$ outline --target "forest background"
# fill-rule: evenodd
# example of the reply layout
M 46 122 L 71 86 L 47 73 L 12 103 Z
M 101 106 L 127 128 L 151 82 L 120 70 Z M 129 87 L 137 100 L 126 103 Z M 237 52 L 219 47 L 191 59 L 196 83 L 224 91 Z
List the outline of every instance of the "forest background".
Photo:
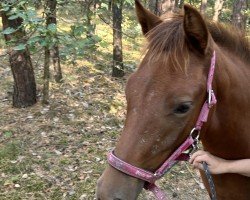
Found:
M 94 199 L 96 181 L 105 167 L 105 153 L 114 146 L 123 126 L 126 104 L 124 96 L 124 86 L 129 75 L 135 70 L 141 58 L 145 41 L 135 15 L 134 0 L 9 0 L 1 0 L 0 5 L 2 22 L 0 40 L 0 181 L 0 199 Z M 201 0 L 142 0 L 141 2 L 157 16 L 169 12 L 178 12 L 182 7 L 184 3 L 188 3 L 200 10 L 206 18 L 232 25 L 246 32 L 246 37 L 249 37 L 250 24 L 249 19 L 250 14 L 249 1 L 245 0 Z M 186 164 L 179 164 L 160 183 L 173 199 L 206 199 L 207 195 L 197 173 Z M 144 199 L 149 198 L 144 191 L 140 198 Z

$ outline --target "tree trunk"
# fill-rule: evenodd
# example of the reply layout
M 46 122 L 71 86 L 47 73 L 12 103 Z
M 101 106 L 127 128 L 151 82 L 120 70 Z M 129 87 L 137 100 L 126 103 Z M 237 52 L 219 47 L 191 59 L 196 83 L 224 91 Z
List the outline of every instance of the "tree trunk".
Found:
M 205 15 L 206 13 L 207 4 L 207 0 L 201 0 L 201 2 L 200 11 L 202 15 Z
M 214 21 L 218 21 L 219 19 L 219 17 L 221 13 L 224 2 L 224 0 L 216 0 L 215 3 L 214 8 L 214 12 L 213 19 Z
M 28 48 L 21 50 L 16 50 L 10 49 L 9 54 L 9 59 L 14 81 L 13 105 L 13 106 L 19 108 L 23 107 L 27 107 L 33 105 L 37 102 L 36 95 L 36 84 L 35 79 L 34 72 Z M 24 30 L 21 27 L 23 21 L 20 17 L 13 20 L 8 19 L 9 16 L 3 11 L 1 11 L 2 22 L 3 26 L 3 30 L 8 28 L 12 28 L 18 30 L 11 34 L 4 35 L 6 42 L 13 40 L 19 41 L 23 40 L 26 34 Z
M 184 0 L 180 0 L 178 6 L 180 8 L 182 8 L 184 4 Z
M 87 38 L 92 39 L 95 33 L 96 25 L 92 23 L 92 20 L 93 18 L 96 14 L 96 5 L 97 1 L 95 0 L 91 0 L 93 1 L 86 2 L 85 5 L 85 10 L 84 14 L 86 14 L 87 19 L 86 23 L 87 22 L 88 29 L 87 32 Z
M 243 30 L 246 28 L 246 17 L 243 13 L 242 11 L 247 8 L 247 1 L 245 0 L 235 0 L 233 7 L 233 11 L 231 19 L 232 19 L 232 24 L 236 27 Z
M 108 0 L 108 11 L 112 11 L 112 0 Z
M 156 15 L 159 15 L 160 13 L 158 9 L 158 5 L 159 1 L 158 3 L 159 0 L 149 0 L 148 5 L 150 11 Z
M 49 87 L 50 79 L 49 81 L 50 77 L 50 52 L 49 47 L 45 47 L 45 52 L 44 50 L 45 55 L 44 64 L 44 73 L 43 80 L 44 78 L 43 91 L 43 101 L 42 99 L 43 104 L 48 104 L 49 102 Z
M 176 4 L 176 1 L 174 0 L 161 0 L 158 5 L 158 7 L 160 11 L 160 15 L 170 12 L 175 12 L 175 5 L 178 4 L 178 1 Z
M 58 44 L 54 44 L 51 49 L 51 54 L 54 71 L 54 77 L 56 82 L 58 83 L 62 82 L 63 77 L 62 75 L 61 64 L 60 60 Z M 57 0 L 46 0 L 46 10 L 47 14 L 46 19 L 46 23 L 47 27 L 49 24 L 57 24 L 57 18 L 56 14 Z
M 42 0 L 34 0 L 34 4 L 37 11 L 38 10 L 42 8 Z
M 60 57 L 59 53 L 59 49 L 58 45 L 55 45 L 51 50 L 52 64 L 53 62 L 54 72 L 54 76 L 55 80 L 57 83 L 61 83 L 63 80 L 62 72 L 61 67 Z
M 120 77 L 124 76 L 123 56 L 122 49 L 122 14 L 123 0 L 116 0 L 118 1 L 113 2 L 112 6 L 113 20 L 113 61 L 112 76 L 115 77 Z

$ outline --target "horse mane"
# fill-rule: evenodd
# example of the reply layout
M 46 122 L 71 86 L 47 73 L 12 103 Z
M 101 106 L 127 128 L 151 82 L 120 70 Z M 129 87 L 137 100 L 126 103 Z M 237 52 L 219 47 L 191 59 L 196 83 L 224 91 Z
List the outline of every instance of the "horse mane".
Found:
M 236 28 L 232 26 L 227 26 L 223 24 L 209 21 L 211 22 L 207 22 L 207 24 L 209 31 L 212 36 L 213 39 L 217 45 L 225 48 L 234 53 L 242 59 L 246 61 L 248 63 L 250 63 L 250 44 L 248 39 L 244 32 L 243 32 Z
M 147 54 L 149 58 L 149 61 L 156 61 L 164 56 L 165 61 L 171 59 L 172 63 L 174 63 L 174 66 L 183 69 L 183 65 L 181 65 L 178 59 L 180 57 L 184 58 L 185 66 L 189 61 L 189 56 L 185 39 L 185 35 L 183 27 L 183 14 L 175 14 L 163 19 L 163 23 L 161 23 L 152 30 L 148 32 L 146 36 L 148 40 L 147 50 Z M 246 36 L 240 31 L 235 28 L 226 26 L 219 23 L 209 21 L 205 20 L 209 31 L 212 37 L 216 44 L 220 47 L 225 48 L 239 57 L 248 63 L 250 62 L 250 45 L 248 40 Z
M 155 62 L 161 60 L 164 62 L 166 62 L 170 60 L 175 68 L 183 69 L 183 68 L 178 58 L 180 55 L 184 59 L 185 65 L 189 60 L 189 55 L 187 50 L 187 46 L 185 40 L 183 26 L 183 19 L 181 15 L 176 14 L 163 20 L 163 22 L 158 25 L 154 28 L 149 31 L 146 35 L 148 42 L 146 49 L 147 49 L 147 55 L 150 62 Z

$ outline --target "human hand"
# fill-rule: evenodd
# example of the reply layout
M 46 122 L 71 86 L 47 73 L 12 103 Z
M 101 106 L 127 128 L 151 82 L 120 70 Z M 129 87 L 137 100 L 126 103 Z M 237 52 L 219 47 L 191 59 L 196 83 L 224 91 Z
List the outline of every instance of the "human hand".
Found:
M 196 152 L 191 156 L 191 157 L 189 162 L 196 168 L 203 170 L 204 170 L 202 163 L 202 162 L 206 162 L 208 166 L 209 171 L 213 174 L 219 174 L 224 173 L 226 172 L 226 168 L 227 160 L 225 160 L 221 158 L 214 156 L 208 152 L 200 150 Z

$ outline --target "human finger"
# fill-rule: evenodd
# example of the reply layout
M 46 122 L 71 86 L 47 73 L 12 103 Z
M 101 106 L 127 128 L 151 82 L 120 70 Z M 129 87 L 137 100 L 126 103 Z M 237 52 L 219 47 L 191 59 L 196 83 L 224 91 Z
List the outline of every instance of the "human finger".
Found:
M 192 163 L 193 167 L 197 169 L 204 170 L 203 166 L 201 162 L 196 162 L 196 160 L 193 164 Z
M 192 162 L 197 158 L 195 157 L 200 156 L 206 154 L 206 152 L 202 150 L 199 150 L 197 151 L 191 155 L 191 157 L 189 161 L 190 163 L 194 163 Z

